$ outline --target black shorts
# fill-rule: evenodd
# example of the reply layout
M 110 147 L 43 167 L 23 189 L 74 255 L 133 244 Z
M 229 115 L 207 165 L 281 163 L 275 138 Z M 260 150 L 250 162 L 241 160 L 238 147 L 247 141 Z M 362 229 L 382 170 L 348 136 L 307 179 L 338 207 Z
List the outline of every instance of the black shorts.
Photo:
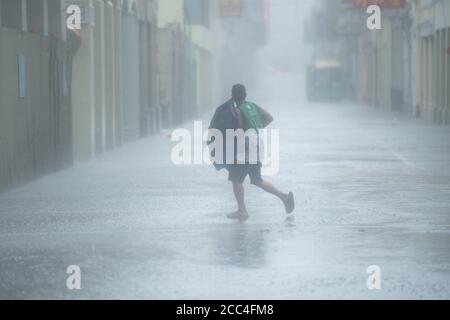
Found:
M 241 184 L 245 181 L 245 179 L 249 174 L 251 184 L 257 184 L 263 181 L 261 174 L 262 163 L 256 164 L 238 164 L 232 165 L 228 167 L 229 175 L 229 181 L 234 183 Z

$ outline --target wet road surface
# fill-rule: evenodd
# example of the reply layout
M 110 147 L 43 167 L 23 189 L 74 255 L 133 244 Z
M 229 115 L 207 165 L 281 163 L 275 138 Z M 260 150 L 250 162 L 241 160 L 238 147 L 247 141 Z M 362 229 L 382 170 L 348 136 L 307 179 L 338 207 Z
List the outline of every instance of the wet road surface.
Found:
M 277 119 L 273 126 L 281 129 L 280 174 L 267 178 L 284 190 L 292 190 L 296 194 L 297 208 L 294 216 L 287 218 L 279 201 L 246 183 L 247 203 L 251 217 L 246 223 L 228 221 L 225 216 L 235 209 L 233 195 L 225 173 L 206 166 L 177 167 L 170 162 L 171 143 L 166 133 L 129 144 L 88 163 L 84 163 L 0 195 L 0 298 L 79 299 L 101 298 L 164 299 L 283 299 L 350 298 L 372 299 L 389 298 L 450 298 L 450 129 L 418 121 L 367 107 L 348 104 L 318 104 L 290 103 L 271 109 Z M 81 269 L 81 290 L 70 291 L 66 287 L 66 267 L 77 264 Z M 366 268 L 374 264 L 381 268 L 381 291 L 368 291 Z

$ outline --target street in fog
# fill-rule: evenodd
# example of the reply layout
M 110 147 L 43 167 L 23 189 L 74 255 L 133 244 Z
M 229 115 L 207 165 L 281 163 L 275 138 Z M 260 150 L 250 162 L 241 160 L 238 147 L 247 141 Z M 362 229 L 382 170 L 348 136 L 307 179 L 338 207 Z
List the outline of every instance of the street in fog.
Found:
M 269 100 L 265 105 L 277 118 L 275 125 L 282 127 L 281 140 L 280 173 L 268 179 L 286 189 L 291 188 L 297 196 L 297 210 L 293 216 L 287 218 L 281 203 L 246 183 L 250 219 L 244 223 L 229 221 L 225 215 L 235 209 L 231 187 L 224 172 L 218 173 L 212 167 L 202 166 L 175 167 L 170 160 L 171 143 L 167 136 L 168 132 L 126 145 L 95 160 L 52 175 L 0 195 L 0 298 L 62 298 L 66 299 L 103 298 L 185 299 L 354 298 L 447 298 L 450 287 L 449 217 L 450 173 L 448 166 L 450 154 L 449 128 L 429 124 L 397 114 L 348 103 L 310 104 L 281 98 L 282 104 Z M 70 291 L 66 287 L 66 267 L 77 264 L 81 270 L 81 290 Z M 371 291 L 367 288 L 367 266 L 378 265 L 382 273 L 381 290 Z M 277 80 L 297 83 L 287 76 Z
M 0 299 L 348 299 L 450 299 L 450 8 L 450 0 L 231 0 L 21 0 L 0 0 Z M 177 144 L 174 133 L 183 130 L 195 140 L 199 121 L 205 132 L 210 127 L 221 133 L 270 129 L 281 137 L 271 143 L 276 174 L 264 177 L 282 191 L 262 181 L 258 165 L 231 165 L 221 172 L 194 157 L 181 166 L 173 157 Z M 242 200 L 242 176 L 247 173 L 258 188 L 245 181 L 245 205 Z M 213 141 L 204 141 L 205 158 L 211 157 Z M 198 141 L 191 141 L 192 153 L 197 155 Z M 232 148 L 231 159 L 239 156 Z

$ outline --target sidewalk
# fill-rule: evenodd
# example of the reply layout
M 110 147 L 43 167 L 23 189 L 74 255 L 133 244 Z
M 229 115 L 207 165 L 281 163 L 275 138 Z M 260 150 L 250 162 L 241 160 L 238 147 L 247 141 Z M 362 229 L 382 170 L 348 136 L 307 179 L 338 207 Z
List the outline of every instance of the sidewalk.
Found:
M 126 145 L 93 161 L 41 179 L 21 188 L 0 195 L 0 298 L 55 298 L 74 299 L 87 298 L 206 299 L 401 298 L 450 298 L 450 129 L 407 119 L 396 119 L 396 115 L 358 106 L 341 104 L 323 105 L 284 106 L 272 110 L 277 119 L 274 126 L 281 129 L 281 169 L 279 175 L 268 179 L 284 189 L 295 191 L 298 208 L 293 219 L 286 219 L 282 203 L 246 184 L 247 199 L 251 220 L 242 224 L 229 221 L 224 216 L 236 208 L 226 174 L 204 166 L 176 167 L 170 161 L 171 142 L 165 134 Z M 82 273 L 82 289 L 77 291 L 66 290 L 66 268 L 70 265 L 79 265 Z M 382 269 L 382 291 L 368 291 L 366 268 L 376 264 Z

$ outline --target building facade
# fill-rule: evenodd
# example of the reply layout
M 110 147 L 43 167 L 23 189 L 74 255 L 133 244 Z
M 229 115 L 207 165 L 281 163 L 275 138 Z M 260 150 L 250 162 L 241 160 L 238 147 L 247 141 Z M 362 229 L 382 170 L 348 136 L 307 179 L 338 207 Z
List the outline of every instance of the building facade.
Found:
M 217 104 L 218 73 L 217 44 L 218 1 L 200 0 L 0 0 L 0 64 L 2 72 L 0 79 L 0 186 L 2 190 L 69 166 L 75 162 L 89 160 L 124 143 L 159 132 L 162 126 L 173 127 L 197 116 Z M 67 28 L 67 7 L 77 5 L 81 11 L 81 28 L 73 31 Z
M 0 0 L 0 7 L 0 175 L 0 190 L 28 181 L 32 177 L 40 176 L 70 166 L 73 161 L 71 86 L 72 60 L 79 46 L 78 38 L 63 28 L 62 2 L 58 0 Z
M 157 49 L 156 36 L 157 21 L 156 16 L 156 1 L 118 0 L 114 1 L 92 0 L 75 0 L 70 3 L 79 5 L 83 11 L 82 27 L 78 34 L 81 44 L 73 59 L 72 95 L 74 156 L 74 160 L 87 160 L 125 142 L 132 141 L 158 131 L 160 126 L 159 116 L 160 112 L 157 97 L 156 53 Z
M 215 34 L 217 33 L 217 2 L 204 0 L 177 0 L 169 1 L 159 0 L 158 5 L 158 55 L 159 99 L 164 125 L 169 126 L 176 125 L 196 116 L 205 111 L 214 107 L 216 96 L 218 79 L 217 64 L 217 46 Z

